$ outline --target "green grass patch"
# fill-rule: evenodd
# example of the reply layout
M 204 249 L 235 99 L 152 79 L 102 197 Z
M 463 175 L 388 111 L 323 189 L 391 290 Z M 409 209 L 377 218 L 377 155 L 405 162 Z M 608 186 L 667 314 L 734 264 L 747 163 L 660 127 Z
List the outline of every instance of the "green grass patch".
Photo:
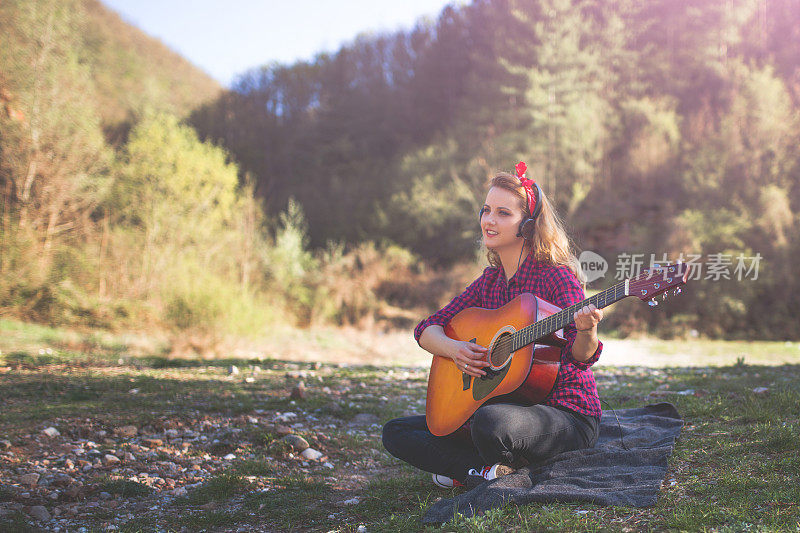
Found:
M 186 497 L 178 501 L 190 505 L 200 505 L 212 502 L 227 500 L 247 490 L 250 485 L 239 474 L 227 473 L 213 477 L 194 490 Z
M 273 525 L 281 530 L 290 530 L 309 527 L 317 529 L 321 528 L 328 523 L 328 515 L 339 510 L 334 506 L 335 492 L 327 483 L 318 478 L 295 476 L 276 479 L 275 485 L 268 490 L 247 495 L 244 504 L 246 509 L 267 513 Z M 340 497 L 343 501 L 346 496 Z
M 96 494 L 103 492 L 128 498 L 134 498 L 148 496 L 155 491 L 150 487 L 140 483 L 128 480 L 109 480 L 102 481 L 94 487 L 93 492 Z

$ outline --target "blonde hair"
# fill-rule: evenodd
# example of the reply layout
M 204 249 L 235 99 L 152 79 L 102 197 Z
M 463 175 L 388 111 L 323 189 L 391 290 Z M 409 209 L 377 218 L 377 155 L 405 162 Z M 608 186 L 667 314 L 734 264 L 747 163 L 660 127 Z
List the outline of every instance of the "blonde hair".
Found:
M 573 243 L 566 233 L 562 221 L 542 190 L 539 200 L 541 204 L 541 211 L 535 221 L 534 231 L 531 239 L 526 239 L 526 245 L 537 261 L 556 266 L 564 265 L 570 269 L 582 284 L 586 281 L 578 260 L 573 251 Z M 517 176 L 504 172 L 500 172 L 490 181 L 489 188 L 496 187 L 512 192 L 518 199 L 525 219 L 531 217 L 525 190 Z M 494 267 L 502 266 L 499 255 L 496 251 L 487 250 L 487 259 L 490 265 Z

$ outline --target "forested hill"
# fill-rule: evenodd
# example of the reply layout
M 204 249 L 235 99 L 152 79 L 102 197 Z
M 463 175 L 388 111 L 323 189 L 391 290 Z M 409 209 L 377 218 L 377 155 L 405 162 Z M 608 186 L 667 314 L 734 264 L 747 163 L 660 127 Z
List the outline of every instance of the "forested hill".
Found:
M 764 212 L 768 204 L 796 213 L 799 203 L 797 134 L 800 99 L 800 2 L 793 0 L 477 0 L 444 10 L 437 20 L 399 33 L 363 37 L 333 53 L 293 65 L 268 65 L 243 74 L 230 95 L 197 111 L 192 120 L 202 136 L 225 145 L 254 179 L 272 214 L 284 209 L 290 196 L 299 201 L 307 214 L 311 241 L 318 246 L 330 239 L 353 242 L 389 238 L 432 260 L 447 262 L 472 255 L 476 206 L 487 176 L 522 159 L 581 236 L 581 244 L 608 249 L 678 250 L 710 241 L 732 247 L 787 233 L 787 217 Z M 722 228 L 744 218 L 750 228 Z
M 84 41 L 91 51 L 90 58 L 99 98 L 98 103 L 104 120 L 111 123 L 125 119 L 129 113 L 147 105 L 183 116 L 201 104 L 217 97 L 221 91 L 220 85 L 207 74 L 161 42 L 128 23 L 98 0 L 81 0 L 85 11 Z
M 60 59 L 65 70 L 70 68 L 69 58 L 78 63 L 73 66 L 89 77 L 94 107 L 105 127 L 116 127 L 121 123 L 131 121 L 133 115 L 145 108 L 165 111 L 184 116 L 199 105 L 217 97 L 221 91 L 219 84 L 208 75 L 162 43 L 128 23 L 98 0 L 66 0 L 59 3 L 58 9 L 50 12 L 48 2 L 11 0 L 0 7 L 0 24 L 2 28 L 4 52 L 0 66 L 0 80 L 7 92 L 12 90 L 8 83 L 26 76 L 32 78 L 32 70 L 44 65 L 24 61 L 27 51 L 43 44 L 40 50 Z M 62 90 L 69 93 L 77 88 L 75 84 L 64 79 Z M 49 59 L 45 53 L 39 56 L 40 61 Z

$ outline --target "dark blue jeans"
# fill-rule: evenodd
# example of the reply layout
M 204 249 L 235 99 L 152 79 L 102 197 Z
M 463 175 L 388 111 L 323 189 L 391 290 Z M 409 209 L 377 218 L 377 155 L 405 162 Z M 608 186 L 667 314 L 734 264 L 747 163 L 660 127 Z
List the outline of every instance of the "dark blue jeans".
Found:
M 422 470 L 463 481 L 471 468 L 477 469 L 500 462 L 516 467 L 538 463 L 562 452 L 591 447 L 597 442 L 599 422 L 596 418 L 545 405 L 525 406 L 499 403 L 481 406 L 474 414 L 467 426 L 446 437 L 436 437 L 428 430 L 424 415 L 397 418 L 386 423 L 383 429 L 383 443 L 386 450 L 394 456 Z

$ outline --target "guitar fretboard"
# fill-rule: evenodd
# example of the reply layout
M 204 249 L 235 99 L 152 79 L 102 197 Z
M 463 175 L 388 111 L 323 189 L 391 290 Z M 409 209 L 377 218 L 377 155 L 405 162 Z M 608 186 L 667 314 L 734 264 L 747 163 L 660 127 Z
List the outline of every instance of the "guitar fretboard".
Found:
M 511 352 L 515 351 L 569 325 L 574 321 L 573 314 L 581 308 L 591 303 L 598 308 L 604 308 L 627 296 L 625 292 L 625 280 L 578 303 L 563 309 L 514 333 L 511 337 L 512 345 Z

